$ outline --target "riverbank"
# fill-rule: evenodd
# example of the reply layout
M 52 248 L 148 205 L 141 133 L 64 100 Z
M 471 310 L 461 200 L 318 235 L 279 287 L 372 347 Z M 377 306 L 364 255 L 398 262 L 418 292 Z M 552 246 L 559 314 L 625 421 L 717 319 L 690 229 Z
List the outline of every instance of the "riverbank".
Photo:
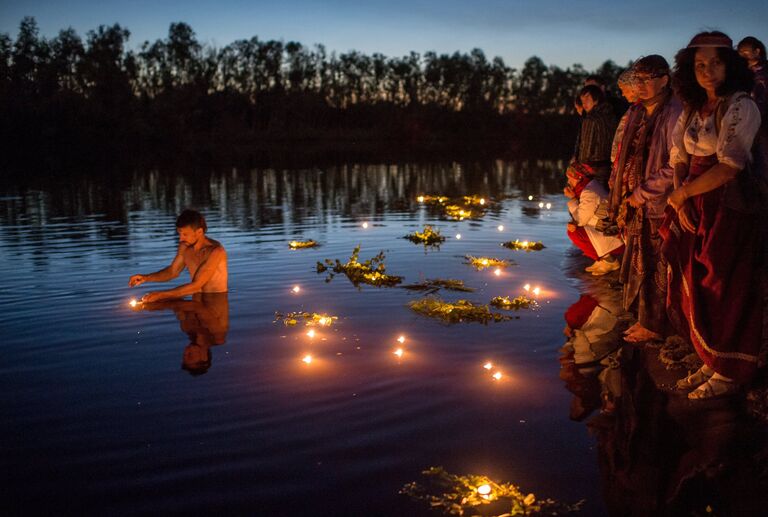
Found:
M 621 341 L 621 333 L 633 320 L 621 307 L 621 289 L 616 272 L 597 279 L 582 271 L 587 261 L 574 258 L 569 275 L 581 283 L 584 294 L 597 300 L 596 312 L 602 307 L 613 313 L 615 325 L 591 346 L 594 356 L 601 355 L 600 350 L 615 350 L 605 355 L 596 363 L 565 364 L 564 369 L 575 369 L 575 375 L 568 376 L 567 386 L 575 395 L 571 414 L 583 420 L 596 438 L 604 499 L 610 515 L 759 515 L 768 501 L 768 454 L 765 374 L 744 393 L 731 397 L 700 401 L 689 401 L 685 392 L 675 389 L 676 381 L 701 365 L 693 349 L 679 337 L 668 338 L 665 343 L 633 345 Z M 591 407 L 598 411 L 587 419 L 585 413 Z

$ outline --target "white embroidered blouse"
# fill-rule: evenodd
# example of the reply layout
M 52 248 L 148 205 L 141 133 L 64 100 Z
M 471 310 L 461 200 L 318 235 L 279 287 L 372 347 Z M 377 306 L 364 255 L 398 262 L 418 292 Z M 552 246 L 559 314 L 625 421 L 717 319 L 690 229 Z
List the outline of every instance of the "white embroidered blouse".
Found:
M 687 128 L 683 127 L 688 117 L 687 112 L 683 112 L 678 119 L 672 136 L 673 144 L 670 154 L 670 165 L 674 167 L 675 163 L 688 163 L 690 155 L 699 156 L 717 155 L 718 161 L 740 170 L 751 160 L 751 149 L 753 141 L 761 123 L 760 113 L 754 101 L 747 96 L 743 96 L 732 102 L 722 119 L 719 134 L 716 130 L 714 112 L 703 119 L 698 111 L 694 113 Z

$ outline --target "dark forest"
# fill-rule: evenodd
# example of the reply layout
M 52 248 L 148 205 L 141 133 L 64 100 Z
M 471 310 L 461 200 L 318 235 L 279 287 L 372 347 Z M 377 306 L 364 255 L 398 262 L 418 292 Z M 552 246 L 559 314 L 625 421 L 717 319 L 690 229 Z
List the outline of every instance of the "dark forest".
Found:
M 474 149 L 497 153 L 531 153 L 543 156 L 563 156 L 569 153 L 579 121 L 572 111 L 572 99 L 589 73 L 599 74 L 612 86 L 623 68 L 608 60 L 595 72 L 576 65 L 565 69 L 546 65 L 539 57 L 530 57 L 520 70 L 507 66 L 499 56 L 489 60 L 479 48 L 466 53 L 440 54 L 433 52 L 396 57 L 356 52 L 330 53 L 321 45 L 306 46 L 299 42 L 263 41 L 255 36 L 217 49 L 201 44 L 189 24 L 171 23 L 167 38 L 144 42 L 136 51 L 128 49 L 130 31 L 118 24 L 98 27 L 82 37 L 72 29 L 61 30 L 54 39 L 41 37 L 34 17 L 22 19 L 16 38 L 0 33 L 0 132 L 8 150 L 4 159 L 22 163 L 39 156 L 73 162 L 92 155 L 194 153 L 221 154 L 250 152 L 259 149 L 376 148 L 462 151 Z

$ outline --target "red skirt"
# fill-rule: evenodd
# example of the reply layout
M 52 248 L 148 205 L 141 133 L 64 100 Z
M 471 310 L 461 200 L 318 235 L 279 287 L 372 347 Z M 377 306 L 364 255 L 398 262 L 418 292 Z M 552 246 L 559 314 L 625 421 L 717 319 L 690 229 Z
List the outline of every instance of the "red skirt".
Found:
M 666 219 L 660 231 L 664 240 L 662 251 L 669 263 L 668 278 L 667 311 L 671 322 L 682 336 L 688 336 L 701 359 L 716 372 L 741 382 L 748 382 L 756 371 L 762 336 L 762 279 L 761 234 L 756 227 L 763 221 L 755 221 L 753 215 L 732 210 L 723 203 L 724 186 L 691 198 L 698 221 L 695 233 L 684 231 L 680 225 L 675 211 L 668 207 Z M 693 179 L 718 163 L 715 155 L 704 157 L 692 157 L 688 179 Z

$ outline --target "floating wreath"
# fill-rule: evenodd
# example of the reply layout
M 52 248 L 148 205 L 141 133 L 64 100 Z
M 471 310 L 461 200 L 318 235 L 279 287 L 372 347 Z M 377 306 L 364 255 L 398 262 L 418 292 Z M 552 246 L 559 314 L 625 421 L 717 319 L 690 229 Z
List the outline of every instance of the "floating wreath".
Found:
M 508 241 L 501 244 L 501 246 L 514 250 L 523 250 L 527 252 L 532 251 L 538 251 L 544 249 L 545 247 L 542 242 L 528 241 L 521 241 L 516 240 L 512 241 Z
M 512 264 L 512 262 L 503 259 L 499 259 L 488 257 L 476 257 L 469 255 L 465 256 L 466 261 L 465 263 L 470 265 L 479 271 L 492 267 L 506 268 Z
M 420 283 L 401 286 L 406 289 L 417 291 L 424 291 L 431 295 L 441 289 L 452 290 L 450 291 L 472 292 L 476 289 L 465 286 L 463 280 L 451 279 L 428 279 Z
M 515 298 L 511 299 L 507 296 L 502 297 L 498 296 L 491 299 L 490 305 L 497 308 L 507 310 L 518 310 L 530 308 L 537 306 L 537 302 L 524 296 L 519 296 Z
M 290 312 L 285 314 L 278 312 L 275 313 L 275 322 L 279 321 L 283 321 L 284 325 L 289 326 L 296 326 L 300 321 L 304 321 L 305 326 L 331 326 L 339 318 L 336 316 L 332 316 L 327 314 L 304 312 L 298 311 L 300 312 Z
M 478 305 L 466 300 L 459 300 L 455 302 L 448 302 L 443 300 L 438 297 L 430 296 L 409 303 L 409 307 L 416 312 L 423 315 L 441 320 L 448 323 L 473 322 L 480 322 L 485 324 L 491 321 L 503 321 L 513 319 L 509 316 L 492 312 L 488 305 Z
M 315 241 L 310 239 L 311 240 L 301 241 L 293 240 L 288 243 L 290 249 L 297 249 L 310 248 L 319 246 L 319 243 Z
M 432 225 L 425 225 L 425 226 L 422 232 L 417 231 L 404 236 L 404 238 L 409 240 L 414 243 L 427 245 L 436 246 L 445 241 L 445 237 L 440 234 L 439 230 L 433 229 Z
M 384 263 L 385 255 L 383 251 L 365 262 L 358 262 L 360 248 L 359 244 L 353 251 L 349 259 L 346 263 L 342 263 L 337 259 L 335 260 L 327 259 L 323 262 L 317 262 L 316 269 L 318 274 L 328 272 L 326 282 L 331 281 L 336 274 L 344 273 L 357 288 L 362 283 L 379 287 L 384 286 L 394 286 L 402 282 L 403 277 L 390 275 L 386 275 L 386 267 Z
M 401 488 L 400 493 L 428 503 L 431 508 L 440 511 L 446 515 L 475 515 L 479 513 L 478 506 L 491 505 L 482 515 L 506 516 L 523 515 L 551 516 L 579 512 L 584 502 L 583 500 L 573 504 L 561 503 L 551 499 L 538 500 L 533 493 L 525 494 L 514 484 L 495 482 L 486 476 L 478 475 L 460 475 L 450 474 L 441 467 L 432 467 L 421 473 L 429 480 L 425 486 L 412 481 Z

